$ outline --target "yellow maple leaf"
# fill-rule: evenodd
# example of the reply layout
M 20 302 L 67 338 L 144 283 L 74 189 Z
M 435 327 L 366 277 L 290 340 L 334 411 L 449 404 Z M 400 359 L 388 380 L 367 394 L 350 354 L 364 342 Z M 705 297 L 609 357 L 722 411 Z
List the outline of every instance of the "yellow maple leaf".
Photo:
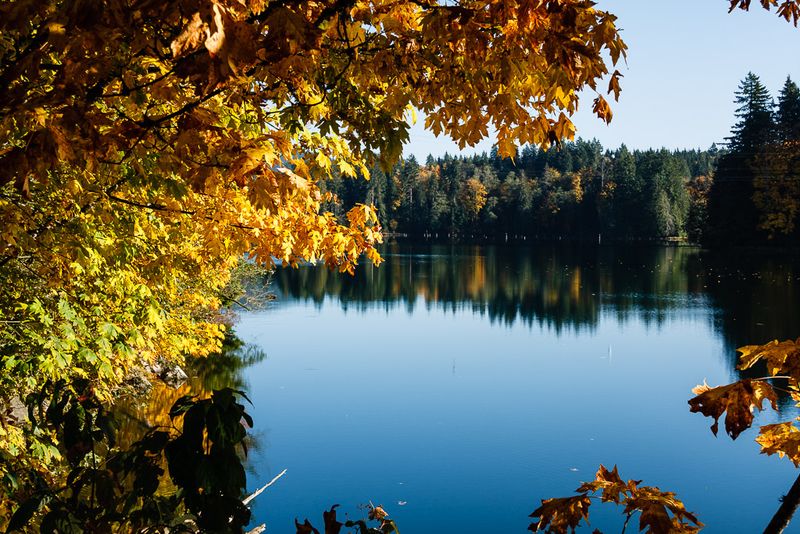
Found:
M 768 425 L 761 427 L 759 436 L 755 439 L 762 447 L 761 453 L 769 455 L 778 454 L 782 459 L 785 455 L 794 463 L 796 467 L 800 467 L 800 430 L 790 421 L 781 423 Z
M 769 373 L 774 376 L 779 375 L 788 375 L 796 384 L 800 379 L 800 339 L 781 341 L 775 340 L 762 345 L 749 345 L 737 349 L 741 354 L 738 369 L 743 370 L 748 369 L 761 360 L 766 363 Z

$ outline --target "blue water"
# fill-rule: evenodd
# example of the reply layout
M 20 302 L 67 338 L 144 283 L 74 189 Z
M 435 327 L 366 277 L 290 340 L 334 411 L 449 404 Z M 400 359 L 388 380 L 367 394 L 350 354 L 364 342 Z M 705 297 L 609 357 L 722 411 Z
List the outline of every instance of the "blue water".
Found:
M 366 265 L 351 279 L 313 267 L 278 273 L 271 287 L 279 297 L 264 310 L 242 314 L 235 331 L 245 341 L 263 349 L 268 357 L 246 370 L 257 444 L 250 456 L 249 486 L 254 490 L 285 468 L 288 473 L 255 501 L 254 516 L 274 533 L 294 532 L 294 518 L 308 519 L 322 530 L 321 512 L 336 503 L 351 518 L 365 517 L 365 503 L 382 504 L 403 532 L 525 532 L 532 512 L 543 498 L 569 495 L 584 481 L 592 479 L 599 464 L 618 465 L 622 476 L 672 491 L 706 524 L 705 532 L 757 532 L 763 529 L 798 473 L 790 461 L 760 455 L 753 428 L 734 441 L 710 433 L 711 420 L 687 410 L 692 387 L 706 379 L 713 386 L 740 378 L 734 366 L 736 346 L 800 334 L 797 305 L 800 270 L 795 258 L 755 259 L 732 267 L 729 258 L 710 258 L 694 248 L 645 247 L 625 251 L 607 248 L 565 250 L 557 247 L 395 247 L 384 250 L 388 262 L 378 270 Z M 621 508 L 593 503 L 590 528 L 619 533 L 622 523 Z M 785 398 L 781 414 L 759 414 L 756 424 L 775 422 L 798 415 Z

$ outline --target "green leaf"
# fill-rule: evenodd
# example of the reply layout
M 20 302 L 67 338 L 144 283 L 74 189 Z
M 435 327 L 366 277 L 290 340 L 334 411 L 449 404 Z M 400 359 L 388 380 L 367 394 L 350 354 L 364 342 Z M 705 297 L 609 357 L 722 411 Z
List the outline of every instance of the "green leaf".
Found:
M 25 526 L 26 526 L 36 512 L 49 500 L 49 496 L 42 494 L 38 494 L 25 501 L 19 506 L 10 519 L 6 532 L 8 533 L 20 530 Z

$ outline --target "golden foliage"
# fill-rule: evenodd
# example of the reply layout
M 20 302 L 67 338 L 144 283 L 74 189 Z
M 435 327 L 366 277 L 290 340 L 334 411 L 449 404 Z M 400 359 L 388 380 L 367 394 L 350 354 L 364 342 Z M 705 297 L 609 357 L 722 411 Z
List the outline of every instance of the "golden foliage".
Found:
M 396 0 L 289 2 L 254 0 L 190 0 L 179 2 L 18 0 L 0 3 L 0 399 L 0 407 L 57 379 L 85 379 L 99 399 L 108 400 L 127 374 L 142 363 L 207 354 L 219 348 L 224 330 L 216 315 L 231 268 L 245 256 L 249 262 L 294 264 L 323 261 L 331 268 L 350 272 L 363 255 L 377 264 L 381 230 L 373 207 L 357 205 L 341 219 L 324 210 L 321 183 L 335 174 L 368 178 L 367 166 L 376 160 L 392 165 L 408 137 L 407 114 L 423 110 L 428 128 L 449 135 L 462 146 L 476 143 L 495 128 L 501 155 L 511 155 L 516 142 L 546 144 L 575 134 L 571 117 L 582 89 L 594 90 L 626 50 L 612 15 L 585 1 L 466 0 L 458 3 Z M 54 458 L 50 445 L 20 432 L 24 422 L 0 409 L 0 454 Z M 617 95 L 619 75 L 613 75 L 607 90 Z
M 588 522 L 591 500 L 586 494 L 569 497 L 543 500 L 541 506 L 532 513 L 530 517 L 539 518 L 530 525 L 529 530 L 535 532 L 544 531 L 559 534 L 565 534 L 577 528 L 582 521 Z
M 486 204 L 488 193 L 486 188 L 482 182 L 476 178 L 468 178 L 462 185 L 458 194 L 460 203 L 464 208 L 470 220 L 475 220 L 480 212 Z
M 780 458 L 786 457 L 792 461 L 796 467 L 800 467 L 800 431 L 791 421 L 781 423 L 762 426 L 759 435 L 756 440 L 762 447 L 762 453 L 767 455 L 778 454 Z
M 654 533 L 691 533 L 698 532 L 703 525 L 698 520 L 695 515 L 686 511 L 683 503 L 677 499 L 673 492 L 664 492 L 654 487 L 636 488 L 631 494 L 631 498 L 627 502 L 625 510 L 626 515 L 635 511 L 640 511 L 640 523 L 639 530 Z
M 576 491 L 577 495 L 571 497 L 543 500 L 541 506 L 530 515 L 535 519 L 528 529 L 535 532 L 542 531 L 561 534 L 574 531 L 582 521 L 589 522 L 589 508 L 595 493 L 600 492 L 600 501 L 624 506 L 624 513 L 627 517 L 626 524 L 635 513 L 639 513 L 639 530 L 657 534 L 697 533 L 703 525 L 694 514 L 687 512 L 683 503 L 677 499 L 674 493 L 661 491 L 658 487 L 645 486 L 639 487 L 640 481 L 629 480 L 625 482 L 620 477 L 616 466 L 610 471 L 601 464 L 598 470 L 594 481 L 583 483 Z
M 594 481 L 585 483 L 580 486 L 577 491 L 583 493 L 596 492 L 602 490 L 601 497 L 601 502 L 612 502 L 616 504 L 621 504 L 625 496 L 633 492 L 641 481 L 635 481 L 631 480 L 624 482 L 619 475 L 617 466 L 614 466 L 613 470 L 609 471 L 605 466 L 601 465 L 598 470 Z
M 716 436 L 719 417 L 727 411 L 725 423 L 727 433 L 734 439 L 743 431 L 752 425 L 754 408 L 763 409 L 763 400 L 769 400 L 773 409 L 777 410 L 777 396 L 774 388 L 763 379 L 745 379 L 729 385 L 711 388 L 705 384 L 698 386 L 692 390 L 697 396 L 689 401 L 692 412 L 699 412 L 706 416 L 714 417 L 715 421 L 711 428 Z M 765 363 L 771 378 L 788 380 L 788 392 L 795 401 L 800 403 L 800 339 L 781 342 L 777 340 L 761 345 L 749 345 L 737 349 L 740 354 L 739 370 L 751 369 L 759 362 Z M 775 454 L 789 459 L 800 468 L 800 431 L 792 421 L 762 426 L 756 441 L 761 445 L 762 453 L 770 455 Z
M 774 376 L 781 375 L 788 375 L 795 385 L 800 380 L 800 339 L 781 341 L 775 340 L 762 345 L 747 345 L 736 350 L 741 353 L 738 368 L 744 370 L 751 368 L 759 361 L 763 361 L 766 365 L 769 373 Z

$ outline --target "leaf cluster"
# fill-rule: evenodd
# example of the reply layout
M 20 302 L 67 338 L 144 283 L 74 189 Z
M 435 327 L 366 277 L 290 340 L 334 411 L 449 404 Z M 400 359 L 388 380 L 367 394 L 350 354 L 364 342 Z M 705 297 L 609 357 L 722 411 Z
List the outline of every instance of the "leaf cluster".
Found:
M 779 389 L 788 393 L 800 406 L 800 339 L 780 341 L 776 340 L 762 345 L 750 345 L 739 348 L 740 355 L 738 369 L 743 370 L 751 369 L 757 366 L 765 367 L 769 376 L 758 379 L 744 379 L 735 383 L 711 388 L 706 383 L 693 389 L 697 396 L 689 400 L 690 410 L 715 419 L 711 429 L 716 436 L 718 426 L 718 421 L 722 414 L 726 414 L 725 425 L 727 433 L 734 439 L 753 424 L 753 411 L 757 408 L 761 411 L 764 400 L 768 400 L 773 410 L 778 410 L 776 388 L 768 380 L 781 380 L 787 382 L 787 387 Z M 790 459 L 796 466 L 800 466 L 800 430 L 792 421 L 761 426 L 759 436 L 755 439 L 762 447 L 761 452 L 770 455 L 775 454 Z
M 639 513 L 639 531 L 657 534 L 698 532 L 703 525 L 692 513 L 687 512 L 682 502 L 676 498 L 674 493 L 661 491 L 658 487 L 640 486 L 641 481 L 629 480 L 624 482 L 619 475 L 616 465 L 611 471 L 601 465 L 598 470 L 594 481 L 583 483 L 576 491 L 576 495 L 568 497 L 543 500 L 541 506 L 530 515 L 535 519 L 529 527 L 529 531 L 562 534 L 573 532 L 584 522 L 589 523 L 589 511 L 593 499 L 599 499 L 601 503 L 611 503 L 624 507 L 625 527 L 635 514 Z
M 116 450 L 114 427 L 108 414 L 89 391 L 79 396 L 60 383 L 54 385 L 48 398 L 38 398 L 39 414 L 32 413 L 32 423 L 36 429 L 49 429 L 62 447 L 68 471 L 64 480 L 50 480 L 34 472 L 28 485 L 19 489 L 20 503 L 7 526 L 7 532 L 30 531 L 70 533 L 123 531 L 136 532 L 241 532 L 250 519 L 250 512 L 242 501 L 245 484 L 243 457 L 246 452 L 244 423 L 252 427 L 252 421 L 238 400 L 243 393 L 228 389 L 214 391 L 209 399 L 183 397 L 172 406 L 170 418 L 183 429 L 160 427 L 151 430 L 125 450 Z M 168 473 L 171 484 L 165 482 Z
M 339 534 L 343 528 L 350 528 L 359 534 L 386 534 L 399 533 L 394 521 L 389 518 L 387 513 L 381 505 L 375 506 L 370 504 L 366 522 L 364 519 L 354 521 L 348 520 L 343 523 L 337 520 L 337 513 L 336 508 L 340 507 L 338 504 L 333 506 L 328 510 L 323 512 L 324 534 Z M 320 534 L 320 531 L 313 526 L 306 518 L 302 524 L 295 519 L 296 534 Z M 380 524 L 376 527 L 372 527 L 367 524 L 367 521 L 375 521 Z
M 788 22 L 793 23 L 796 27 L 800 18 L 800 3 L 796 0 L 758 0 L 764 9 L 770 10 L 775 6 L 777 9 L 777 14 Z M 751 0 L 729 0 L 730 4 L 729 12 L 736 9 L 749 10 Z

